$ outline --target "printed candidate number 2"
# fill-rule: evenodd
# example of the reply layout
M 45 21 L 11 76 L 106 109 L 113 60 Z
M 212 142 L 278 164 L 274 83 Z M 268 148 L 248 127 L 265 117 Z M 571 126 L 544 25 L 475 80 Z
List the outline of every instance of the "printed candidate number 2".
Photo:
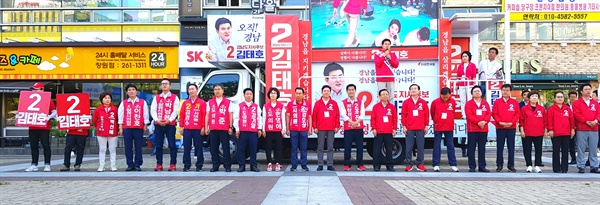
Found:
M 290 24 L 280 23 L 275 23 L 277 24 L 273 24 L 271 28 L 271 32 L 275 33 L 279 31 L 281 29 L 283 29 L 283 33 L 279 34 L 275 36 L 271 39 L 272 43 L 270 44 L 280 44 L 280 42 L 281 40 L 290 36 L 291 36 L 292 32 L 292 28 Z M 292 47 L 291 43 L 288 42 L 286 46 L 280 45 L 274 46 L 277 47 Z
M 35 106 L 40 103 L 39 102 L 41 101 L 41 95 L 36 93 L 29 95 L 29 99 L 31 99 L 36 98 L 32 104 L 28 106 L 27 110 L 28 109 L 30 111 L 40 111 L 40 108 Z
M 80 99 L 76 96 L 70 96 L 65 100 L 68 102 L 74 101 L 74 102 L 71 106 L 67 111 L 67 113 L 72 114 L 76 114 L 81 113 L 81 110 L 77 109 L 78 110 L 74 109 L 79 105 L 80 101 Z
M 234 48 L 233 46 L 229 46 L 227 47 L 228 55 L 227 53 L 227 58 L 235 58 L 233 54 L 234 52 Z

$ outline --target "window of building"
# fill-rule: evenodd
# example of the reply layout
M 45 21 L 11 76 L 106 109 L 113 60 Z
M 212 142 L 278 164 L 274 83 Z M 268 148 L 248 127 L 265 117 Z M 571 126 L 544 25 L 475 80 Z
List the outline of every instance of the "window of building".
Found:
M 218 6 L 227 6 L 228 0 L 218 0 Z
M 222 74 L 220 75 L 215 75 L 206 81 L 205 86 L 201 89 L 199 93 L 199 97 L 206 101 L 210 100 L 214 95 L 213 89 L 215 85 L 222 85 L 224 90 L 224 97 L 232 97 L 236 95 L 238 89 L 240 77 L 238 74 Z
M 207 17 L 210 15 L 227 15 L 228 13 L 228 11 L 226 10 L 204 10 L 203 16 L 206 18 Z
M 278 14 L 285 15 L 297 15 L 299 19 L 302 19 L 303 10 L 280 10 L 279 9 Z
M 93 13 L 94 22 L 121 22 L 121 11 L 117 10 L 94 10 Z
M 252 11 L 250 10 L 231 10 L 230 9 L 229 14 L 234 15 L 251 15 L 252 13 Z
M 3 126 L 15 126 L 15 117 L 17 113 L 18 109 L 19 97 L 19 93 L 3 93 L 4 104 L 4 114 L 5 120 L 4 118 Z

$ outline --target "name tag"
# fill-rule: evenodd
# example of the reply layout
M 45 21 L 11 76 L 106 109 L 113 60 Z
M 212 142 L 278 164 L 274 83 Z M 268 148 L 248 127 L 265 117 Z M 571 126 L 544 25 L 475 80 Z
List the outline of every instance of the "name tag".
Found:
M 329 118 L 329 116 L 330 118 L 329 111 L 325 111 L 324 113 L 324 117 L 327 118 Z
M 419 116 L 419 114 L 418 110 L 413 110 L 412 116 L 413 115 L 415 117 Z
M 442 113 L 441 115 L 441 119 L 447 119 L 447 113 Z
M 479 116 L 481 116 L 483 111 L 481 109 L 477 109 L 476 111 L 476 115 Z
M 383 116 L 383 121 L 384 123 L 388 123 L 389 121 L 388 116 Z

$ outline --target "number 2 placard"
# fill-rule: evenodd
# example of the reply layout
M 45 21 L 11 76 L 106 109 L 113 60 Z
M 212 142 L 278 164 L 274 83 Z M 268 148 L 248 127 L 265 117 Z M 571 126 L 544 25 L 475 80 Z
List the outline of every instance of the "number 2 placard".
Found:
M 90 101 L 89 94 L 85 93 L 78 93 L 76 94 L 57 94 L 56 101 L 57 99 L 58 129 L 89 129 L 91 126 Z
M 22 91 L 20 94 L 18 109 L 18 112 L 15 118 L 15 126 L 40 127 L 46 127 L 46 119 L 48 116 L 50 106 L 51 94 L 50 92 L 44 92 Z

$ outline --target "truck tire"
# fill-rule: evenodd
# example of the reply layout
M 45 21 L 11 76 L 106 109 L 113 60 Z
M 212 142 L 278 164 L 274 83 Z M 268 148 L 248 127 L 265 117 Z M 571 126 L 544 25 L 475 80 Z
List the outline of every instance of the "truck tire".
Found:
M 394 138 L 392 142 L 392 148 L 393 146 L 392 155 L 392 160 L 395 165 L 399 165 L 404 163 L 406 156 L 405 158 L 404 145 L 404 139 Z M 374 156 L 374 149 L 373 151 L 374 140 L 368 140 L 367 143 L 367 150 L 368 154 L 372 157 Z M 381 151 L 383 156 L 385 156 L 385 152 L 383 147 Z

